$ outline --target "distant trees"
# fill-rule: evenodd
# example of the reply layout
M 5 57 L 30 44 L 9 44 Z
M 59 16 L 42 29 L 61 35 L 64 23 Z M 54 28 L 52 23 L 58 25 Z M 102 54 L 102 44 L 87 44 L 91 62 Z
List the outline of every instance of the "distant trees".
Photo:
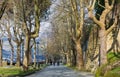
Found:
M 68 42 L 68 44 L 62 44 L 65 45 L 69 48 L 67 48 L 67 53 L 70 53 L 66 55 L 68 56 L 69 55 L 68 59 L 72 58 L 71 59 L 71 60 L 72 64 L 76 65 L 77 62 L 77 66 L 80 70 L 81 69 L 84 67 L 83 57 L 83 53 L 81 44 L 82 44 L 81 42 L 83 34 L 83 30 L 84 18 L 84 5 L 83 7 L 84 1 L 80 0 L 81 1 L 77 0 L 73 0 L 69 1 L 62 1 L 61 6 L 58 6 L 59 10 L 58 8 L 59 12 L 61 9 L 64 10 L 60 16 L 58 17 L 58 21 L 59 19 L 63 20 L 63 22 L 59 21 L 61 23 L 66 27 L 63 28 L 67 29 L 65 31 L 66 34 L 67 32 L 67 38 L 69 39 L 63 38 L 65 41 L 65 39 L 67 40 L 66 41 L 62 43 Z M 67 3 L 65 6 L 64 3 Z M 72 60 L 73 58 L 74 60 L 73 62 Z M 61 17 L 64 16 L 64 18 Z

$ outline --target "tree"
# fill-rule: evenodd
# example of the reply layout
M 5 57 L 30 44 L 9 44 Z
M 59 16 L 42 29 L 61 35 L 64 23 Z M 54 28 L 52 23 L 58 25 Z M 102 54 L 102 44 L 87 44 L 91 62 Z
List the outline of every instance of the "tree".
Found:
M 7 0 L 4 0 L 2 3 L 1 7 L 0 8 L 0 19 L 1 19 L 3 15 L 7 5 Z M 2 40 L 0 38 L 0 68 L 2 65 Z M 1 31 L 2 33 L 2 30 Z
M 75 29 L 74 27 L 75 35 L 74 34 L 73 39 L 75 43 L 75 48 L 77 52 L 77 65 L 78 69 L 82 69 L 84 66 L 83 57 L 83 53 L 81 45 L 81 40 L 83 27 L 84 19 L 84 9 L 83 2 L 84 4 L 83 0 L 78 1 L 76 0 L 75 1 L 71 0 L 71 5 L 73 16 L 75 20 Z M 80 10 L 79 12 L 78 6 L 80 6 Z M 78 3 L 79 2 L 81 3 Z
M 20 16 L 19 18 L 20 13 L 18 9 L 19 9 L 18 4 L 19 1 L 15 0 L 13 2 L 14 7 L 13 5 L 13 7 L 14 21 L 14 25 L 13 29 L 14 39 L 13 41 L 17 44 L 17 57 L 16 66 L 20 67 L 21 59 L 21 55 L 20 57 L 21 53 L 21 43 L 23 42 L 22 35 L 23 34 L 22 29 L 22 24 L 20 22 Z
M 2 39 L 0 39 L 0 68 L 2 65 Z M 0 38 L 2 38 L 2 37 L 4 33 L 4 32 L 1 27 L 0 25 Z
M 5 0 L 0 2 L 2 4 L 0 8 L 0 19 L 1 19 L 7 6 L 7 2 L 9 1 Z
M 22 0 L 22 5 L 23 5 L 22 9 L 23 15 L 23 24 L 25 36 L 25 47 L 24 51 L 25 49 L 25 54 L 23 62 L 23 67 L 26 72 L 28 70 L 29 58 L 30 51 L 29 50 L 30 39 L 33 38 L 34 38 L 38 37 L 39 33 L 40 23 L 40 17 L 42 17 L 45 12 L 50 5 L 50 1 L 48 0 L 43 0 L 45 1 L 39 0 L 32 0 L 34 1 L 29 0 L 27 3 L 25 0 Z M 33 19 L 35 20 L 34 25 L 32 22 Z M 33 16 L 33 18 L 32 20 L 31 16 Z M 34 7 L 34 8 L 31 7 L 35 6 Z M 29 24 L 26 23 L 29 22 Z M 34 13 L 33 11 L 34 9 Z M 33 32 L 32 30 L 33 28 Z M 34 6 L 31 6 L 32 5 Z M 30 9 L 27 9 L 28 8 Z
M 112 24 L 109 28 L 106 29 L 106 25 L 107 27 L 106 22 L 106 16 L 110 13 L 108 12 L 112 11 L 114 4 L 115 0 L 112 1 L 112 3 L 109 2 L 109 0 L 104 0 L 105 4 L 104 6 L 98 5 L 100 6 L 104 8 L 104 9 L 101 14 L 99 18 L 100 19 L 97 19 L 93 12 L 95 6 L 96 0 L 93 0 L 91 5 L 89 6 L 88 7 L 88 12 L 89 16 L 100 28 L 99 34 L 100 42 L 100 61 L 101 65 L 104 64 L 108 63 L 107 62 L 107 52 L 106 48 L 107 44 L 106 45 L 107 36 L 111 31 L 117 24 L 117 15 L 114 16 L 114 20 Z

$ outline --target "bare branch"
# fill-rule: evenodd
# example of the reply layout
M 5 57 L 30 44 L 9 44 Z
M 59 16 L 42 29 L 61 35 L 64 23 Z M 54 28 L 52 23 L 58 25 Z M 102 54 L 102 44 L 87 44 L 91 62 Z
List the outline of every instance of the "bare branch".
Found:
M 106 8 L 104 6 L 100 4 L 100 0 L 98 0 L 98 5 L 102 7 L 102 8 Z
M 4 3 L 3 1 L 2 6 L 0 10 L 0 20 L 2 17 L 4 12 L 6 7 L 7 7 L 7 1 L 9 0 L 4 0 Z
M 92 2 L 94 3 L 90 5 L 92 6 L 88 6 L 88 14 L 91 19 L 93 19 L 94 22 L 100 26 L 100 28 L 104 28 L 104 26 L 101 26 L 105 24 L 101 22 L 94 16 L 93 12 L 96 1 L 97 0 L 95 0 Z
M 106 33 L 107 33 L 107 36 L 113 29 L 114 28 L 115 28 L 117 24 L 118 20 L 118 17 L 116 15 L 115 20 L 112 26 L 108 29 Z

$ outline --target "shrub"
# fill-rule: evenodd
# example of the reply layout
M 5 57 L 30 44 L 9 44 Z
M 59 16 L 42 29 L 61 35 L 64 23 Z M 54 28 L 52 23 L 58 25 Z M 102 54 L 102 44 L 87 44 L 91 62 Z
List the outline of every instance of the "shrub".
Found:
M 105 73 L 104 77 L 120 77 L 120 73 L 115 72 L 117 73 L 113 72 L 109 71 L 110 72 Z
M 95 77 L 97 77 L 104 76 L 105 70 L 106 65 L 102 65 L 101 67 L 97 68 L 96 72 L 95 73 Z

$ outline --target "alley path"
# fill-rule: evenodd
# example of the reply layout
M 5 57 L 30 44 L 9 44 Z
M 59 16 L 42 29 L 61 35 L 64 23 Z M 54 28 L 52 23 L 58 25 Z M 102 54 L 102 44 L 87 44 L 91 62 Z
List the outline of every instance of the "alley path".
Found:
M 61 65 L 62 66 L 49 66 L 44 69 L 44 70 L 36 72 L 36 73 L 29 76 L 25 76 L 28 77 L 94 77 L 91 73 L 81 72 L 77 72 L 70 69 L 66 67 Z

